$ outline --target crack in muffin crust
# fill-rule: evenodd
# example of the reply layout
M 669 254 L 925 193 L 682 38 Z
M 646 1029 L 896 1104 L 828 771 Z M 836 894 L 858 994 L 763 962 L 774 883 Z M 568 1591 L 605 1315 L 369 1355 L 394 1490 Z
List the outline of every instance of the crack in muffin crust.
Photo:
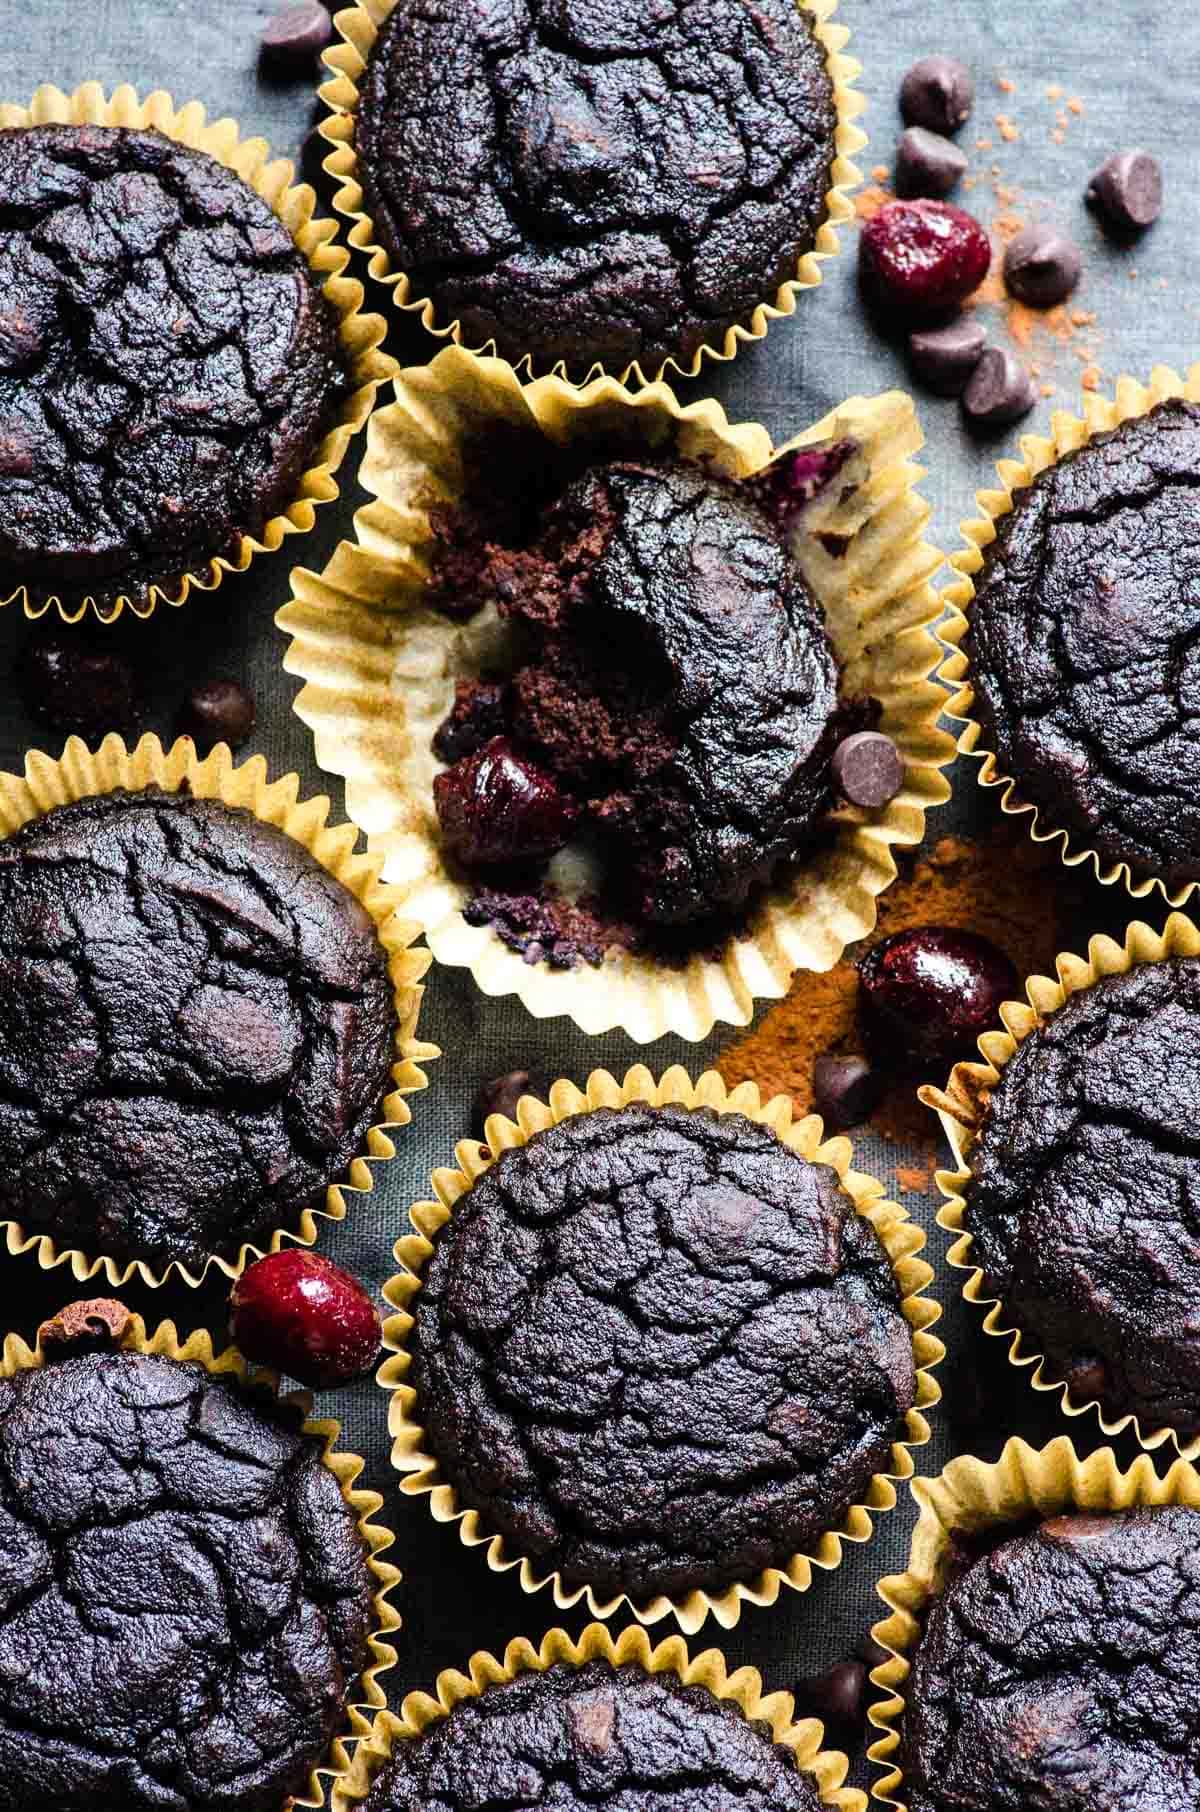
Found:
M 492 1812 L 493 1808 L 555 1807 L 555 1812 L 650 1812 L 675 1812 L 819 1812 L 819 1794 L 783 1746 L 772 1742 L 766 1727 L 749 1722 L 738 1709 L 699 1686 L 684 1686 L 670 1673 L 649 1674 L 639 1667 L 593 1660 L 577 1668 L 561 1663 L 488 1688 L 480 1697 L 464 1700 L 414 1741 L 399 1742 L 364 1803 L 364 1812 Z
M 386 953 L 363 906 L 294 839 L 239 808 L 154 789 L 85 798 L 31 822 L 0 845 L 0 1208 L 27 1228 L 115 1256 L 202 1266 L 210 1251 L 233 1258 L 243 1240 L 297 1220 L 301 1207 L 350 1163 L 379 1111 L 390 1072 L 395 1014 Z
M 912 1339 L 886 1253 L 827 1167 L 799 1158 L 766 1129 L 737 1114 L 634 1105 L 572 1117 L 503 1156 L 459 1201 L 439 1236 L 413 1305 L 412 1380 L 430 1446 L 465 1504 L 478 1509 L 525 1556 L 603 1594 L 627 1592 L 637 1600 L 748 1578 L 808 1546 L 835 1524 L 883 1466 L 916 1390 Z
M 0 130 L 0 559 L 16 581 L 114 597 L 126 585 L 142 590 L 235 551 L 243 534 L 255 535 L 291 498 L 320 438 L 342 373 L 336 320 L 286 228 L 249 185 L 215 159 L 150 130 L 80 126 L 34 126 Z
M 302 1435 L 297 1413 L 261 1403 L 198 1365 L 146 1354 L 110 1353 L 62 1359 L 0 1382 L 0 1798 L 6 1806 L 37 1803 L 51 1812 L 106 1812 L 117 1803 L 133 1812 L 275 1812 L 324 1754 L 366 1660 L 372 1609 L 371 1583 L 355 1521 L 314 1437 Z
M 831 179 L 835 109 L 823 48 L 794 0 L 672 0 L 647 12 L 624 0 L 488 0 L 468 8 L 459 0 L 401 0 L 382 27 L 363 79 L 355 138 L 366 205 L 393 260 L 475 344 L 494 338 L 503 357 L 659 365 L 673 353 L 687 358 L 774 296 L 815 241 Z

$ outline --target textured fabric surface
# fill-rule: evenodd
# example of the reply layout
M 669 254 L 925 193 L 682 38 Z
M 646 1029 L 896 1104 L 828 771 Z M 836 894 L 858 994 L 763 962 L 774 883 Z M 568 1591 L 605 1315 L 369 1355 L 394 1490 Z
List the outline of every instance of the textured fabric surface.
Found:
M 975 116 L 962 136 L 978 182 L 967 198 L 987 222 L 1004 209 L 989 170 L 1020 189 L 1022 216 L 1043 215 L 1079 235 L 1087 269 L 1074 303 L 1095 315 L 1096 353 L 1107 386 L 1121 370 L 1144 377 L 1160 359 L 1184 368 L 1197 351 L 1193 199 L 1200 155 L 1181 129 L 1200 78 L 1200 21 L 1150 0 L 1078 6 L 1078 0 L 950 0 L 933 10 L 922 0 L 841 0 L 869 102 L 864 172 L 893 158 L 899 76 L 918 55 L 949 49 L 974 67 L 978 90 Z M 43 79 L 68 88 L 87 78 L 171 89 L 178 102 L 194 95 L 291 155 L 317 111 L 311 85 L 267 86 L 256 73 L 256 34 L 273 8 L 269 0 L 34 0 L 0 45 L 0 96 L 23 103 Z M 444 1047 L 426 1095 L 414 1099 L 414 1125 L 364 1211 L 321 1233 L 320 1249 L 379 1286 L 410 1205 L 465 1131 L 478 1080 L 518 1065 L 582 1080 L 598 1064 L 620 1071 L 642 1057 L 657 1071 L 678 1060 L 697 1071 L 731 1035 L 727 1029 L 697 1048 L 669 1038 L 642 1052 L 622 1034 L 588 1039 L 565 1022 L 535 1022 L 516 1004 L 483 999 L 460 972 L 432 973 L 421 1031 Z M 168 734 L 185 684 L 231 672 L 257 690 L 261 719 L 253 743 L 277 772 L 296 767 L 306 791 L 341 790 L 315 769 L 307 733 L 289 709 L 297 684 L 282 672 L 283 644 L 271 616 L 287 598 L 289 560 L 320 567 L 349 525 L 359 494 L 347 477 L 345 501 L 320 512 L 315 532 L 209 596 L 116 634 L 141 652 L 155 685 L 148 725 Z M 513 1636 L 586 1620 L 579 1610 L 560 1618 L 548 1596 L 525 1598 L 514 1575 L 492 1578 L 482 1558 L 391 1485 L 382 1396 L 369 1382 L 318 1400 L 344 1420 L 344 1442 L 368 1456 L 366 1481 L 383 1489 L 405 1581 L 396 1598 L 404 1617 L 400 1663 L 387 1682 L 392 1703 L 482 1645 L 497 1649 Z M 758 419 L 781 441 L 847 396 L 909 385 L 901 354 L 869 333 L 856 303 L 852 236 L 819 291 L 800 297 L 795 318 L 774 324 L 765 341 L 682 388 L 688 397 L 715 393 L 733 419 Z M 734 1631 L 706 1630 L 732 1663 L 753 1662 L 775 1688 L 838 1658 L 879 1613 L 875 1579 L 903 1565 L 913 1513 L 907 1494 L 871 1540 L 801 1597 L 786 1593 L 772 1610 L 748 1612 Z M 1144 144 L 1165 161 L 1164 218 L 1132 253 L 1106 246 L 1081 201 L 1090 171 L 1115 147 Z M 955 404 L 920 395 L 934 539 L 948 549 L 1007 439 L 975 444 L 963 433 Z M 0 611 L 0 762 L 12 768 L 29 746 L 52 747 L 18 701 L 9 672 L 25 636 L 46 631 Z M 75 1292 L 61 1272 L 44 1279 L 30 1260 L 0 1259 L 4 1323 L 26 1332 Z M 202 1292 L 129 1290 L 129 1303 L 153 1319 L 172 1313 L 183 1332 L 201 1323 L 223 1328 L 225 1294 L 217 1285 Z M 1038 338 L 1045 379 L 1060 386 L 1025 425 L 1044 429 L 1052 407 L 1079 408 L 1080 345 Z M 1007 1431 L 1045 1439 L 1066 1424 L 1014 1371 L 1010 1425 L 978 1446 L 990 1458 Z M 952 1367 L 970 1362 L 957 1276 L 944 1267 L 945 1237 L 934 1227 L 931 1242 Z M 931 821 L 933 836 L 988 822 L 995 810 L 965 763 L 956 775 L 954 805 Z M 1126 899 L 1094 887 L 1073 943 L 1135 915 Z M 903 1149 L 866 1140 L 856 1158 L 894 1190 Z M 427 360 L 436 343 L 403 324 L 390 341 L 402 361 Z M 956 1449 L 936 1411 L 934 1441 L 917 1455 L 921 1471 L 936 1471 Z M 933 1227 L 934 1198 L 900 1195 L 919 1220 Z M 1094 1440 L 1093 1420 L 1070 1424 L 1077 1443 Z M 1137 916 L 1162 920 L 1154 901 L 1138 903 Z M 361 456 L 361 439 L 349 449 L 348 474 Z M 998 113 L 1021 135 L 1006 140 Z

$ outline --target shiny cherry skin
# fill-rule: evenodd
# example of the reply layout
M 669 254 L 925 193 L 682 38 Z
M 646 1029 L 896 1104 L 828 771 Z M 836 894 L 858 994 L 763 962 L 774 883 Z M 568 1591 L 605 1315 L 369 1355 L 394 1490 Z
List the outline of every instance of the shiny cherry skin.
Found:
M 987 274 L 992 257 L 989 237 L 975 217 L 950 203 L 929 199 L 889 201 L 862 227 L 859 244 L 859 270 L 865 292 L 875 307 L 889 307 L 906 316 L 928 316 L 955 307 L 977 288 Z
M 453 856 L 467 868 L 491 867 L 545 859 L 557 852 L 568 840 L 578 816 L 578 807 L 550 772 L 517 750 L 507 737 L 496 736 L 478 753 L 461 760 L 434 779 L 434 798 L 444 843 Z
M 998 947 L 980 934 L 945 926 L 929 925 L 899 932 L 878 942 L 860 962 L 860 1009 L 864 1033 L 877 1060 L 897 1070 L 918 1067 L 936 1071 L 975 1054 L 975 1042 L 984 1031 L 998 1026 L 1001 1002 L 1017 997 L 1018 979 L 1014 965 Z
M 368 1372 L 378 1357 L 381 1338 L 381 1320 L 371 1295 L 357 1279 L 321 1255 L 298 1247 L 287 1247 L 252 1264 L 235 1283 L 230 1298 L 230 1327 L 234 1341 L 246 1357 L 316 1388 L 343 1384 Z

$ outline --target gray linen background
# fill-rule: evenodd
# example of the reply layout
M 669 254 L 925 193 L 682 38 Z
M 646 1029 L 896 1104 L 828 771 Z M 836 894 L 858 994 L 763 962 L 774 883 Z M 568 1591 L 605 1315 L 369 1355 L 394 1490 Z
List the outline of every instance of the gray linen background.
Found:
M 1195 96 L 1200 88 L 1200 21 L 1193 7 L 1167 7 L 1154 0 L 841 0 L 867 97 L 865 170 L 892 157 L 899 75 L 917 56 L 942 49 L 966 59 L 978 78 L 977 112 L 962 137 L 978 173 L 995 163 L 1022 192 L 1022 211 L 1041 213 L 1078 235 L 1087 263 L 1077 305 L 1097 312 L 1106 382 L 1122 370 L 1144 376 L 1158 360 L 1184 367 L 1197 357 Z M 275 6 L 264 0 L 6 0 L 0 46 L 0 98 L 24 102 L 42 80 L 69 88 L 88 78 L 195 97 L 292 156 L 318 111 L 313 85 L 264 83 L 256 68 L 257 33 Z M 378 1287 L 392 1269 L 391 1248 L 433 1165 L 449 1160 L 479 1079 L 520 1064 L 581 1079 L 600 1063 L 618 1071 L 641 1057 L 658 1071 L 674 1060 L 699 1070 L 731 1035 L 721 1031 L 699 1048 L 669 1038 L 640 1051 L 622 1034 L 588 1039 L 565 1022 L 534 1022 L 515 1004 L 485 1000 L 459 971 L 432 971 L 420 1031 L 443 1047 L 395 1163 L 382 1169 L 370 1203 L 336 1229 L 323 1222 L 319 1248 Z M 153 677 L 148 726 L 167 736 L 184 687 L 207 675 L 242 675 L 257 691 L 260 724 L 252 745 L 276 772 L 296 768 L 306 791 L 330 790 L 341 814 L 340 786 L 316 769 L 307 732 L 290 710 L 297 684 L 281 671 L 284 642 L 271 619 L 288 595 L 289 561 L 323 566 L 363 497 L 352 480 L 364 441 L 351 445 L 340 503 L 321 510 L 316 531 L 209 596 L 120 631 Z M 560 1620 L 548 1595 L 525 1597 L 513 1575 L 498 1579 L 418 1502 L 401 1498 L 387 1464 L 384 1396 L 369 1382 L 320 1399 L 344 1424 L 344 1443 L 367 1458 L 366 1480 L 382 1490 L 403 1573 L 399 1667 L 386 1680 L 392 1703 L 482 1646 L 496 1647 Z M 733 363 L 681 388 L 717 395 L 732 419 L 758 419 L 781 441 L 848 395 L 907 385 L 901 356 L 869 332 L 855 302 L 852 232 L 821 288 Z M 718 1641 L 732 1664 L 753 1662 L 775 1688 L 840 1657 L 879 1613 L 874 1581 L 903 1566 L 913 1514 L 907 1492 L 873 1537 L 805 1595 L 785 1594 L 773 1609 L 749 1611 L 729 1634 L 709 1625 L 697 1642 Z M 1112 148 L 1141 143 L 1163 158 L 1168 192 L 1164 217 L 1133 253 L 1107 248 L 1081 202 L 1087 174 Z M 982 445 L 964 436 L 954 404 L 917 397 L 926 434 L 932 538 L 946 550 L 958 545 L 957 527 L 1004 442 Z M 39 1320 L 77 1293 L 62 1270 L 45 1278 L 30 1260 L 0 1257 L 0 1322 L 31 1337 Z M 11 610 L 0 614 L 0 763 L 14 768 L 30 746 L 60 751 L 26 715 L 11 679 L 12 663 L 26 636 L 41 633 Z M 959 1280 L 946 1270 L 932 1197 L 899 1195 L 931 1234 L 949 1355 L 942 1373 L 974 1363 L 973 1323 L 958 1311 Z M 223 1289 L 128 1290 L 128 1300 L 147 1317 L 223 1331 Z M 1042 1441 L 1066 1425 L 1012 1372 L 1005 1417 L 976 1447 L 990 1457 L 1011 1431 Z M 956 771 L 953 804 L 930 821 L 931 836 L 980 827 L 993 809 L 966 763 Z M 1060 393 L 1025 425 L 1044 427 L 1052 407 L 1078 407 L 1080 360 L 1065 347 L 1046 366 Z M 1072 944 L 1134 916 L 1124 900 L 1093 887 Z M 856 1160 L 895 1190 L 896 1147 L 860 1141 Z M 437 347 L 425 334 L 402 323 L 388 342 L 402 362 L 425 361 Z M 917 1455 L 920 1471 L 936 1472 L 956 1446 L 936 1412 L 934 1441 Z M 1049 84 L 1084 103 L 1056 144 Z M 998 208 L 983 181 L 968 199 L 987 221 Z M 1006 143 L 993 122 L 1000 111 L 1016 123 L 1021 138 Z M 1077 1441 L 1091 1440 L 1091 1421 L 1072 1424 Z

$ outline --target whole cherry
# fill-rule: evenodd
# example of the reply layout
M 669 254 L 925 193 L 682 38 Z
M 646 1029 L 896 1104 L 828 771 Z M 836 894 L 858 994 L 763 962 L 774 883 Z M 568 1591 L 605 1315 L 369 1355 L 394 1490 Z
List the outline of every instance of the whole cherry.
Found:
M 357 1279 L 320 1254 L 289 1246 L 255 1262 L 236 1280 L 230 1298 L 230 1328 L 235 1343 L 248 1359 L 284 1373 L 313 1388 L 342 1384 L 367 1372 L 377 1359 L 381 1337 L 380 1317 L 370 1294 Z
M 1018 978 L 1013 963 L 994 943 L 979 934 L 951 927 L 931 925 L 898 932 L 874 945 L 860 963 L 860 1006 L 864 1030 L 874 1055 L 894 1068 L 921 1067 L 939 1069 L 972 1054 L 979 1034 L 999 1024 L 999 1006 L 1017 994 Z
M 464 758 L 435 778 L 433 792 L 443 840 L 451 854 L 467 868 L 488 867 L 549 858 L 567 842 L 578 816 L 578 807 L 549 771 L 519 752 L 507 737 L 495 736 L 476 754 Z
M 955 307 L 976 289 L 987 274 L 991 260 L 991 242 L 975 217 L 950 203 L 929 198 L 887 202 L 861 230 L 859 244 L 859 273 L 867 299 L 877 308 L 888 307 L 906 316 L 927 316 Z

